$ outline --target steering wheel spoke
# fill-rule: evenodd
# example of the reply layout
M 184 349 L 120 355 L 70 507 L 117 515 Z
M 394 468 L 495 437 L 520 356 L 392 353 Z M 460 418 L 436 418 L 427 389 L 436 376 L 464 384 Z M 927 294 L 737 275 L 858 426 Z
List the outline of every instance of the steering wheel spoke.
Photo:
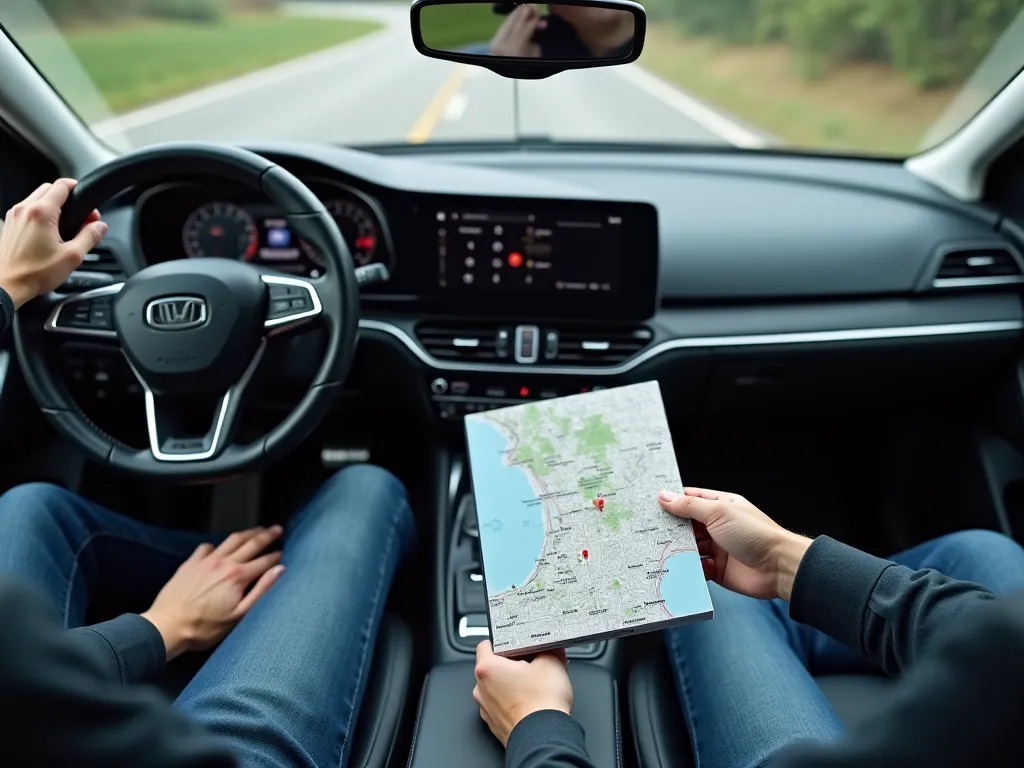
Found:
M 133 366 L 133 370 L 144 391 L 145 399 L 145 412 L 150 451 L 156 460 L 162 462 L 192 462 L 205 461 L 215 457 L 232 442 L 242 409 L 245 392 L 262 359 L 266 346 L 265 339 L 259 346 L 253 359 L 238 381 L 217 399 L 209 429 L 204 434 L 186 434 L 187 430 L 181 426 L 180 403 L 176 403 L 174 398 L 156 394 Z
M 273 335 L 306 323 L 321 315 L 325 309 L 314 281 L 276 275 L 262 274 L 261 279 L 267 285 L 268 297 L 267 311 L 264 327 L 267 333 Z
M 49 300 L 53 304 L 44 323 L 44 330 L 49 333 L 71 337 L 83 337 L 93 340 L 103 340 L 118 342 L 118 337 L 114 324 L 113 299 L 123 286 L 122 282 L 81 293 Z

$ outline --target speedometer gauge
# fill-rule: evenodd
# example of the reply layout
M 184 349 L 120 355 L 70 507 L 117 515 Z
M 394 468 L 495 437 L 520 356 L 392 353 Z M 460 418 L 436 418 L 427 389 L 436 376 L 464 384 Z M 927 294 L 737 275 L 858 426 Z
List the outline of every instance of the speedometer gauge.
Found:
M 359 203 L 354 201 L 337 199 L 325 201 L 325 206 L 335 219 L 356 264 L 361 267 L 374 262 L 379 242 L 379 235 L 373 214 Z M 312 248 L 304 244 L 305 251 L 311 259 L 322 266 L 322 261 Z
M 216 257 L 250 260 L 256 255 L 259 245 L 259 235 L 255 222 L 249 213 L 237 205 L 227 202 L 213 202 L 196 209 L 186 220 L 182 234 L 184 250 L 189 258 Z

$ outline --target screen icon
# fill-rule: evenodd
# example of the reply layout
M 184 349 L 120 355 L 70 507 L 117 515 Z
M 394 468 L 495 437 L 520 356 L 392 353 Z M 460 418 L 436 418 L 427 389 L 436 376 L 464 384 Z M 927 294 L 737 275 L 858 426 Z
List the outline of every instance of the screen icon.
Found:
M 291 233 L 289 229 L 281 227 L 275 227 L 267 229 L 267 242 L 269 247 L 276 248 L 285 248 L 289 246 L 291 241 Z

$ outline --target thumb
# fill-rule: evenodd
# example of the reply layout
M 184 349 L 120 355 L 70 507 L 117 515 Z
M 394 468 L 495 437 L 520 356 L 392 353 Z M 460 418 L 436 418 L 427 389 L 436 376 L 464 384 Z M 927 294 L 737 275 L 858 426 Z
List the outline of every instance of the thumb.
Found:
M 663 509 L 678 517 L 691 519 L 706 525 L 710 514 L 716 502 L 694 496 L 685 495 L 663 490 L 658 493 L 658 502 Z
M 107 224 L 101 221 L 97 221 L 88 224 L 81 229 L 77 236 L 68 243 L 70 250 L 79 257 L 79 260 L 83 259 L 86 253 L 87 253 L 97 246 L 106 234 L 108 230 Z

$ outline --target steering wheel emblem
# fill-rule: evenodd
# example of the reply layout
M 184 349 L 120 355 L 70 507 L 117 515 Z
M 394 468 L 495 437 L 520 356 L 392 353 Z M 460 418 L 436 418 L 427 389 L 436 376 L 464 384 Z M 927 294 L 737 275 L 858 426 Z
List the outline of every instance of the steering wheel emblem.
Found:
M 150 302 L 145 311 L 145 322 L 151 327 L 161 330 L 184 330 L 198 327 L 204 324 L 208 318 L 208 310 L 206 301 L 198 297 L 177 296 L 157 299 Z

